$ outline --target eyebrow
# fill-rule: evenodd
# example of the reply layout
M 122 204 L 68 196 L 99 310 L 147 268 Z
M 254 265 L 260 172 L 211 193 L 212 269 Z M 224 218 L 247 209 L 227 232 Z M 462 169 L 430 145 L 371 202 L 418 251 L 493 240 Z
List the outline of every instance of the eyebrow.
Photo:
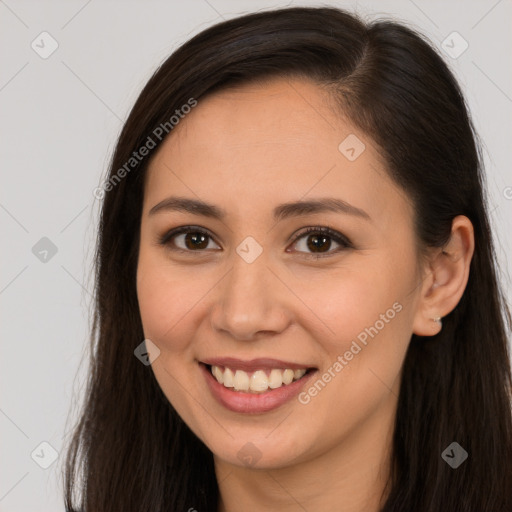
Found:
M 363 219 L 371 221 L 371 218 L 367 212 L 348 203 L 338 198 L 318 198 L 320 199 L 284 203 L 274 208 L 273 217 L 276 222 L 292 217 L 318 213 L 331 212 L 342 213 L 359 217 Z M 148 215 L 153 215 L 160 212 L 175 211 L 189 213 L 221 220 L 227 218 L 227 213 L 222 209 L 212 204 L 199 200 L 181 197 L 168 197 L 151 208 Z

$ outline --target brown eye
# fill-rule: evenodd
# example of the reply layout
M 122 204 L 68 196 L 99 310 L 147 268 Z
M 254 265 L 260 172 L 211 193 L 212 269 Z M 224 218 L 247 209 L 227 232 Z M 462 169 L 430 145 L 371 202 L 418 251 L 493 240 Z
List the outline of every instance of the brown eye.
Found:
M 195 249 L 206 249 L 208 245 L 208 236 L 200 233 L 186 233 L 184 236 L 184 243 L 186 248 L 194 250 Z
M 323 235 L 308 235 L 306 239 L 307 241 L 307 248 L 313 252 L 319 251 L 321 252 L 328 251 L 332 243 L 330 237 Z
M 212 243 L 219 247 L 213 240 L 210 234 L 203 230 L 192 226 L 187 226 L 173 230 L 162 237 L 160 243 L 173 249 L 189 252 L 200 252 L 208 249 L 212 249 L 211 245 Z
M 298 234 L 295 239 L 294 244 L 295 249 L 308 255 L 321 257 L 321 256 L 333 254 L 345 249 L 352 247 L 352 245 L 348 239 L 341 234 L 329 228 L 323 227 L 312 227 Z M 332 250 L 333 243 L 338 245 Z

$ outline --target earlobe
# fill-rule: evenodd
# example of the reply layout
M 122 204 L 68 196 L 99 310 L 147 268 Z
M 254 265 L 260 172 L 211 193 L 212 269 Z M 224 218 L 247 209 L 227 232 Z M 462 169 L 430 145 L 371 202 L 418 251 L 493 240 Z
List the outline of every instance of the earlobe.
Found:
M 435 322 L 442 328 L 442 318 L 440 317 L 434 317 L 432 320 Z
M 442 318 L 449 314 L 458 304 L 465 290 L 469 277 L 470 264 L 474 253 L 474 230 L 471 222 L 466 216 L 458 216 L 453 220 L 450 240 L 443 248 L 435 251 L 429 261 L 428 278 L 424 279 L 414 320 L 413 327 L 414 334 L 421 336 L 434 336 L 442 330 Z

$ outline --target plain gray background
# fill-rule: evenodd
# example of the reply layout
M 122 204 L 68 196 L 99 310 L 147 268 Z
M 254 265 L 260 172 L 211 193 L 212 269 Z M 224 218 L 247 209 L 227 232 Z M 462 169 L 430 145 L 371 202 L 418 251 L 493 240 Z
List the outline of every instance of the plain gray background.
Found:
M 512 158 L 510 150 L 512 127 L 512 70 L 510 65 L 512 4 L 511 0 L 433 1 L 421 0 L 341 1 L 317 2 L 208 0 L 166 1 L 36 1 L 0 0 L 0 49 L 2 60 L 0 83 L 2 175 L 0 194 L 0 219 L 2 230 L 0 289 L 2 353 L 0 372 L 0 512 L 63 511 L 61 471 L 63 441 L 81 399 L 88 360 L 87 346 L 92 285 L 91 270 L 99 203 L 92 191 L 100 184 L 122 123 L 145 82 L 160 62 L 185 40 L 214 23 L 246 12 L 288 5 L 334 5 L 347 8 L 371 19 L 389 15 L 425 33 L 436 44 L 463 86 L 478 131 L 483 141 L 492 219 L 494 223 L 503 281 L 509 302 L 512 295 L 509 275 L 512 265 L 507 257 L 512 247 Z M 468 47 L 457 59 L 444 53 L 442 45 L 445 39 L 459 53 L 466 40 Z M 53 44 L 59 47 L 48 57 Z

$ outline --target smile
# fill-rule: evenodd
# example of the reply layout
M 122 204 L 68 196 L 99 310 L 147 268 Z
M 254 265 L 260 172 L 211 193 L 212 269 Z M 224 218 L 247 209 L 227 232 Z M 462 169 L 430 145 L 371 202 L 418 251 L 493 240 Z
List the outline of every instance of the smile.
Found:
M 212 374 L 220 384 L 227 388 L 234 388 L 234 390 L 252 393 L 263 393 L 271 389 L 276 389 L 290 384 L 294 381 L 298 380 L 306 374 L 307 368 L 294 370 L 290 369 L 259 369 L 253 372 L 248 372 L 238 369 L 234 370 L 230 368 L 214 365 L 209 368 Z
M 265 413 L 280 407 L 297 396 L 313 375 L 317 372 L 317 368 L 311 367 L 301 364 L 261 358 L 250 361 L 244 361 L 232 358 L 219 358 L 205 361 L 201 361 L 199 365 L 205 378 L 208 389 L 217 402 L 231 411 L 241 413 Z

